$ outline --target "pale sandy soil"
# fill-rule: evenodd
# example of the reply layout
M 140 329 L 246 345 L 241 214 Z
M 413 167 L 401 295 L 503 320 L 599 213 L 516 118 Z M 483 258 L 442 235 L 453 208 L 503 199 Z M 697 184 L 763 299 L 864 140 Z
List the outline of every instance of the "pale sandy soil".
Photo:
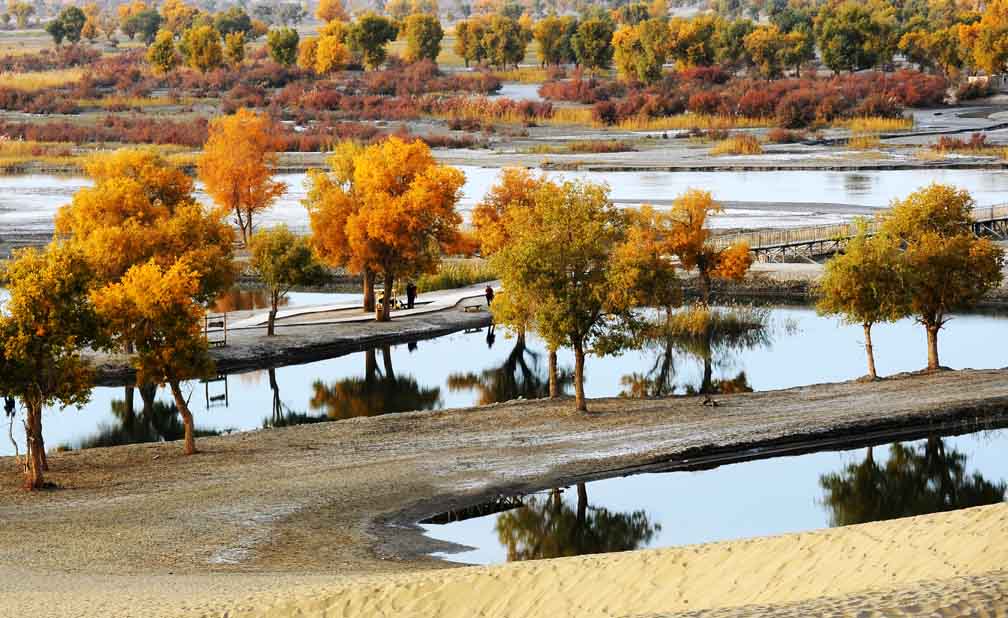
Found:
M 613 593 L 609 615 L 653 615 L 697 607 L 700 597 L 737 603 L 803 603 L 818 595 L 852 595 L 868 581 L 877 586 L 988 573 L 992 564 L 1003 564 L 1004 531 L 1004 510 L 978 523 L 974 533 L 988 548 L 970 555 L 968 537 L 944 541 L 962 522 L 928 531 L 920 519 L 895 544 L 913 551 L 904 562 L 895 551 L 871 551 L 890 534 L 850 533 L 839 547 L 803 540 L 731 545 L 545 563 L 494 570 L 448 570 L 426 553 L 448 548 L 422 535 L 412 523 L 446 509 L 479 503 L 500 493 L 523 492 L 682 461 L 725 461 L 788 449 L 922 435 L 944 425 L 978 420 L 1008 422 L 1008 369 L 905 376 L 874 383 L 853 382 L 720 397 L 717 409 L 701 406 L 697 398 L 592 400 L 590 415 L 575 414 L 569 400 L 509 403 L 479 408 L 400 414 L 252 432 L 197 440 L 201 454 L 183 458 L 176 443 L 139 445 L 52 454 L 50 478 L 60 489 L 33 493 L 21 492 L 13 459 L 0 457 L 0 616 L 136 616 L 219 615 L 255 593 L 268 595 L 250 607 L 265 608 L 276 598 L 323 600 L 372 576 L 353 598 L 384 603 L 385 616 L 438 615 L 427 603 L 460 604 L 446 595 L 466 590 L 472 605 L 458 607 L 459 615 L 553 615 L 547 603 L 600 603 L 590 590 L 599 585 L 630 594 L 624 603 Z M 637 559 L 645 561 L 639 572 L 659 574 L 654 587 L 619 577 Z M 945 584 L 953 595 L 988 594 L 991 588 L 965 580 Z M 385 577 L 436 568 L 440 572 L 385 589 Z M 538 575 L 555 569 L 565 575 L 537 584 Z M 746 560 L 725 556 L 752 545 Z M 785 592 L 803 578 L 805 595 Z M 512 587 L 497 581 L 516 568 Z M 709 595 L 679 598 L 679 590 Z M 369 609 L 347 615 L 384 615 Z M 864 567 L 865 579 L 851 579 Z
M 548 616 L 609 617 L 736 616 L 775 615 L 798 616 L 850 615 L 1002 616 L 1008 608 L 1008 572 L 1002 571 L 1008 559 L 1008 505 L 1000 505 L 816 532 L 678 548 L 559 559 L 441 572 L 366 578 L 296 592 L 272 591 L 240 603 L 232 616 L 283 618 L 291 616 L 437 616 L 443 618 Z

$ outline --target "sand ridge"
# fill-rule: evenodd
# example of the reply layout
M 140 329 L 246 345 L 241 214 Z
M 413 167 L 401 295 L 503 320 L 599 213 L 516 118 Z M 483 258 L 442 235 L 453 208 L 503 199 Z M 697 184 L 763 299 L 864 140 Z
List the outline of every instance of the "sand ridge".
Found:
M 967 615 L 1004 615 L 1008 600 L 1008 572 L 1002 571 L 1008 559 L 1008 505 L 1001 505 L 797 534 L 676 548 L 557 559 L 392 576 L 378 576 L 290 596 L 280 591 L 250 599 L 229 615 L 250 618 L 285 618 L 289 616 L 435 616 L 443 618 L 553 616 L 658 618 L 687 612 L 689 616 L 805 615 Z

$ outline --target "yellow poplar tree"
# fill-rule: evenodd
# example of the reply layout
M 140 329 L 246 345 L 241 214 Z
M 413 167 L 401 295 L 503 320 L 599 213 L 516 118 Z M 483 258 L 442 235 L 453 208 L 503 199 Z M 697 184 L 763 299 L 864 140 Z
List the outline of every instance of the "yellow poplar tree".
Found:
M 902 259 L 910 312 L 926 330 L 928 350 L 928 370 L 939 370 L 938 335 L 952 312 L 972 308 L 988 291 L 1001 284 L 1004 251 L 988 239 L 976 237 L 971 231 L 973 200 L 968 192 L 948 185 L 932 184 L 895 203 L 882 221 L 881 231 L 896 238 L 904 247 Z
M 213 372 L 213 364 L 202 329 L 204 310 L 198 299 L 200 292 L 200 275 L 180 259 L 166 270 L 153 261 L 132 267 L 121 280 L 93 292 L 91 298 L 98 314 L 108 326 L 115 342 L 122 348 L 131 347 L 134 351 L 131 360 L 136 368 L 138 383 L 168 385 L 184 426 L 184 454 L 189 455 L 196 453 L 193 417 L 181 388 L 181 381 L 208 377 Z
M 207 209 L 192 198 L 193 181 L 182 171 L 151 150 L 134 148 L 92 157 L 85 165 L 86 174 L 94 181 L 94 186 L 81 189 L 74 196 L 72 202 L 59 210 L 55 219 L 56 236 L 76 247 L 90 264 L 99 283 L 117 281 L 133 266 L 153 259 L 166 268 L 184 256 L 190 266 L 201 274 L 201 299 L 207 303 L 231 283 L 233 275 L 232 262 L 233 231 L 225 220 L 226 212 Z
M 0 391 L 21 401 L 25 409 L 26 418 L 24 422 L 27 450 L 23 465 L 26 489 L 39 489 L 45 486 L 44 472 L 49 469 L 42 432 L 42 410 L 48 406 L 82 405 L 88 401 L 92 385 L 92 371 L 80 353 L 82 347 L 93 344 L 98 336 L 97 324 L 88 295 L 92 280 L 92 271 L 78 250 L 62 244 L 54 243 L 45 250 L 29 249 L 17 252 L 2 272 L 10 293 L 0 317 Z
M 273 180 L 273 169 L 277 162 L 276 141 L 272 129 L 272 122 L 268 117 L 246 109 L 240 109 L 236 114 L 215 119 L 210 123 L 210 133 L 198 165 L 200 180 L 204 183 L 207 192 L 220 207 L 234 213 L 235 221 L 241 232 L 243 242 L 247 243 L 253 231 L 253 217 L 271 206 L 276 199 L 286 191 L 286 184 Z

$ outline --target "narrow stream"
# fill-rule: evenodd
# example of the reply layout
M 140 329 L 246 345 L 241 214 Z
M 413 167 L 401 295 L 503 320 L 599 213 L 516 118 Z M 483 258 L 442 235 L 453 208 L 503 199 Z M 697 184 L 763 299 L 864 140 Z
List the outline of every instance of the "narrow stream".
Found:
M 925 439 L 884 444 L 871 447 L 774 458 L 727 465 L 708 470 L 645 474 L 597 481 L 520 496 L 505 497 L 491 503 L 439 515 L 420 524 L 429 536 L 471 548 L 437 555 L 452 561 L 482 564 L 694 544 L 796 532 L 954 510 L 1004 501 L 1008 484 L 1008 430 L 989 430 L 955 436 L 933 435 Z

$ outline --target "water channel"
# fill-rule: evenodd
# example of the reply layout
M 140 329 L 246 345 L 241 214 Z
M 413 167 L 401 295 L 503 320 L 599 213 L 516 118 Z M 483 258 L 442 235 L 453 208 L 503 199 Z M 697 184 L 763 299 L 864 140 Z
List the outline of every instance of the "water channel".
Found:
M 390 346 L 311 363 L 223 376 L 218 380 L 186 384 L 198 428 L 207 434 L 413 410 L 464 406 L 543 396 L 547 390 L 547 359 L 543 343 L 532 334 L 523 346 L 500 330 L 490 337 L 486 329 L 475 332 L 461 332 L 408 345 Z M 809 308 L 777 307 L 768 313 L 766 330 L 758 336 L 703 346 L 694 342 L 656 341 L 644 348 L 605 358 L 588 358 L 585 389 L 589 397 L 686 394 L 705 388 L 723 393 L 774 389 L 857 378 L 866 372 L 861 329 L 821 317 Z M 142 392 L 121 387 L 94 388 L 91 401 L 80 409 L 47 410 L 44 417 L 45 444 L 70 448 L 178 439 L 181 423 L 165 389 Z M 956 316 L 941 333 L 941 363 L 953 368 L 994 368 L 1008 366 L 1008 350 L 998 344 L 1008 333 L 1008 318 L 1001 315 L 974 314 Z M 924 331 L 909 319 L 895 324 L 877 326 L 874 340 L 880 375 L 923 368 L 926 362 Z M 568 352 L 560 352 L 567 390 L 573 361 Z M 0 438 L 0 456 L 13 454 L 13 447 L 6 437 Z
M 552 489 L 530 495 L 505 497 L 477 507 L 446 513 L 421 523 L 428 536 L 468 547 L 458 552 L 437 554 L 451 561 L 482 564 L 692 544 L 773 535 L 946 511 L 1002 502 L 1008 488 L 1008 430 L 980 430 L 963 436 L 934 434 L 922 439 L 886 443 L 864 448 L 820 452 L 724 465 L 712 469 L 635 475 Z
M 654 202 L 664 203 L 689 188 L 703 188 L 713 191 L 715 198 L 726 201 L 799 204 L 804 206 L 765 210 L 740 206 L 731 208 L 711 223 L 715 227 L 786 227 L 837 222 L 849 219 L 851 213 L 824 205 L 847 204 L 860 207 L 881 207 L 931 182 L 949 183 L 970 190 L 979 206 L 1008 202 L 1008 171 L 935 169 L 931 170 L 840 171 L 598 172 L 551 172 L 552 177 L 579 178 L 609 183 L 613 200 L 626 205 Z M 71 176 L 23 175 L 19 176 L 0 176 L 0 235 L 23 233 L 44 233 L 52 230 L 52 217 L 60 206 L 70 201 L 74 192 L 88 184 L 88 179 Z M 305 174 L 284 174 L 277 177 L 288 184 L 288 191 L 275 206 L 258 220 L 261 225 L 284 223 L 298 230 L 307 230 L 307 215 L 301 204 L 306 195 Z M 497 179 L 499 168 L 460 166 L 467 178 L 459 208 L 464 214 L 478 202 Z M 198 198 L 205 200 L 206 196 L 199 191 Z

